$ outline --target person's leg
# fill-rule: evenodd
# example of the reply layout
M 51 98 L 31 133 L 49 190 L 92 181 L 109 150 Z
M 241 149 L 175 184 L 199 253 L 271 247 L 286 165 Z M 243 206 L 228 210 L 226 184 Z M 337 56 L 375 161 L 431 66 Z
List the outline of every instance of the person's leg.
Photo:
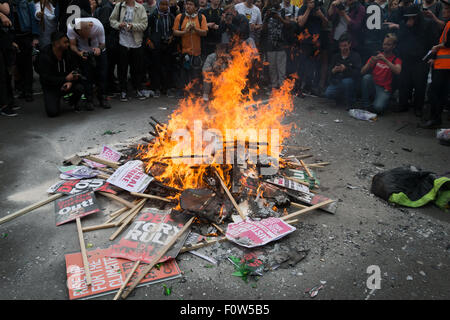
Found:
M 340 90 L 341 88 L 340 84 L 336 83 L 333 83 L 328 86 L 325 91 L 325 97 L 329 99 L 337 101 L 340 94 L 341 94 Z
M 118 69 L 118 73 L 120 88 L 121 92 L 126 94 L 127 93 L 128 75 L 128 48 L 127 48 L 123 46 L 119 45 L 119 58 Z
M 21 78 L 22 92 L 22 96 L 28 101 L 33 101 L 32 94 L 33 71 L 32 58 L 32 46 L 31 44 L 32 40 L 31 36 L 16 37 L 16 42 L 19 47 L 19 51 L 17 55 L 16 65 L 20 74 Z
M 267 57 L 269 65 L 269 74 L 271 86 L 272 89 L 277 87 L 278 81 L 277 65 L 276 56 L 276 52 L 272 51 L 268 51 L 267 53 Z
M 342 80 L 342 85 L 345 103 L 345 106 L 348 108 L 352 107 L 354 103 L 355 97 L 355 91 L 354 93 L 355 87 L 355 83 L 353 79 L 351 78 L 345 78 L 343 79 Z
M 46 112 L 49 118 L 50 117 L 55 117 L 59 115 L 60 111 L 60 103 L 61 93 L 60 89 L 56 88 L 43 88 L 44 103 Z
M 143 49 L 145 49 L 141 46 L 142 47 L 131 49 L 131 72 L 136 75 L 135 76 L 135 84 L 136 88 L 139 92 L 143 90 L 143 86 L 144 66 L 144 60 Z
M 277 55 L 277 61 L 278 81 L 278 87 L 281 87 L 286 77 L 286 59 L 287 61 L 286 53 L 283 49 L 282 51 L 278 51 L 276 57 Z
M 97 68 L 96 75 L 97 96 L 99 103 L 99 105 L 103 108 L 107 109 L 111 108 L 110 104 L 106 101 L 106 96 L 108 73 L 108 65 L 107 56 L 106 52 L 102 52 L 101 55 L 96 58 L 96 70 Z
M 430 104 L 426 107 L 424 109 L 420 126 L 424 128 L 432 128 L 433 126 L 441 124 L 442 120 L 441 118 L 442 110 L 441 98 L 448 93 L 447 89 L 450 82 L 450 70 L 438 70 L 433 70 L 431 87 L 430 88 Z
M 366 108 L 370 106 L 371 102 L 370 103 L 370 98 L 373 94 L 375 90 L 375 85 L 372 74 L 365 74 L 362 78 L 361 88 L 362 92 L 362 99 L 363 107 Z
M 0 108 L 4 107 L 5 106 L 9 103 L 8 98 L 7 86 L 8 76 L 8 71 L 7 69 L 6 60 L 4 56 L 2 48 L 0 50 Z
M 163 76 L 163 65 L 162 52 L 160 48 L 155 48 L 155 49 L 151 51 L 150 73 L 151 77 L 151 88 L 156 91 L 161 89 L 161 80 Z
M 381 86 L 375 85 L 375 90 L 376 90 L 374 102 L 373 104 L 374 110 L 378 114 L 383 114 L 384 112 L 387 108 L 388 107 L 391 93 Z
M 412 88 L 411 89 L 412 75 L 412 70 L 414 66 L 408 63 L 403 63 L 402 65 L 402 69 L 399 78 L 399 105 L 397 109 L 395 111 L 403 112 L 408 110 L 409 104 L 408 102 Z
M 414 89 L 414 111 L 417 117 L 422 115 L 425 98 L 429 65 L 425 63 L 421 62 L 421 63 L 416 64 L 413 70 L 412 78 Z

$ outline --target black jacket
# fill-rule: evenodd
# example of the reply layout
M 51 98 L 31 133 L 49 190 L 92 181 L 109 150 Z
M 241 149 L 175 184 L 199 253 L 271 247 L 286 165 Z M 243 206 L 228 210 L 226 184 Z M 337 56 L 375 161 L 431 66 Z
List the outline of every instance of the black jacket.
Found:
M 103 0 L 101 6 L 97 8 L 93 16 L 98 19 L 102 24 L 104 28 L 105 34 L 105 42 L 107 48 L 112 48 L 118 45 L 119 39 L 119 31 L 111 27 L 110 23 L 109 18 L 115 6 L 108 0 Z
M 249 36 L 250 32 L 250 30 L 248 20 L 244 15 L 238 14 L 232 19 L 232 24 L 226 24 L 225 22 L 221 22 L 218 29 L 221 34 L 227 31 L 230 35 L 230 40 L 234 35 L 238 35 L 240 40 L 247 40 Z
M 398 49 L 399 56 L 403 62 L 414 63 L 418 63 L 422 62 L 422 59 L 432 47 L 434 38 L 433 36 L 432 25 L 428 21 L 424 20 L 422 16 L 418 15 L 415 25 L 411 28 L 407 27 L 404 21 L 400 22 L 400 27 L 398 35 L 399 42 L 397 50 Z
M 66 82 L 65 78 L 70 72 L 74 71 L 77 67 L 77 58 L 71 50 L 67 50 L 64 52 L 61 60 L 58 60 L 53 52 L 51 43 L 42 49 L 39 54 L 37 66 L 36 70 L 40 76 L 40 81 L 43 88 L 60 89 L 65 82 Z
M 154 45 L 156 49 L 160 48 L 162 44 L 167 44 L 167 40 L 173 35 L 174 16 L 170 13 L 165 17 L 164 17 L 158 13 L 158 10 L 154 10 L 156 11 L 148 17 L 147 37 L 151 40 Z
M 360 76 L 361 64 L 361 60 L 360 56 L 357 52 L 351 51 L 349 56 L 344 60 L 339 52 L 332 56 L 329 71 L 329 77 L 332 81 L 334 79 L 338 80 L 346 78 L 351 78 L 356 79 Z M 346 67 L 344 71 L 334 74 L 330 71 L 336 66 L 342 64 Z

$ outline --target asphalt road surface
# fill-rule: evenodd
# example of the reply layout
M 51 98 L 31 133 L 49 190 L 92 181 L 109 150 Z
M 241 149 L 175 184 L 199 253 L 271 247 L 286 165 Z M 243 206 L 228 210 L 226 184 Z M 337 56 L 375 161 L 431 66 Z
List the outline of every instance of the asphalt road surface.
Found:
M 308 256 L 293 267 L 265 271 L 257 280 L 253 278 L 247 283 L 232 275 L 234 267 L 226 258 L 230 255 L 241 255 L 246 252 L 228 242 L 199 250 L 205 255 L 216 258 L 219 263 L 214 265 L 189 253 L 182 253 L 177 259 L 184 277 L 163 283 L 172 288 L 171 296 L 164 296 L 162 283 L 136 289 L 128 299 L 202 299 L 236 299 L 243 300 L 266 299 L 313 299 L 304 291 L 323 284 L 315 299 L 450 299 L 450 213 L 441 211 L 432 205 L 416 209 L 395 207 L 369 193 L 372 176 L 384 170 L 410 164 L 441 174 L 450 172 L 450 147 L 440 145 L 436 139 L 434 130 L 424 130 L 416 127 L 417 120 L 412 113 L 388 114 L 374 122 L 356 120 L 329 101 L 319 98 L 308 97 L 304 99 L 295 98 L 295 110 L 285 121 L 294 121 L 300 129 L 290 139 L 289 143 L 312 148 L 309 152 L 315 156 L 306 162 L 329 161 L 331 165 L 317 171 L 324 195 L 340 201 L 335 215 L 317 210 L 300 217 L 294 233 L 263 248 L 263 256 L 269 264 L 280 252 L 297 249 L 310 249 Z M 98 109 L 77 114 L 67 109 L 59 118 L 46 118 L 41 95 L 36 95 L 33 103 L 18 102 L 23 106 L 16 118 L 0 117 L 0 218 L 47 197 L 46 189 L 58 180 L 57 168 L 68 155 L 144 135 L 149 131 L 148 118 L 152 116 L 164 122 L 176 107 L 177 100 L 164 97 L 143 101 L 133 100 L 127 103 L 113 101 L 111 110 Z M 0 226 L 0 299 L 69 299 L 66 281 L 65 254 L 80 252 L 75 222 L 56 227 L 53 204 L 49 204 Z M 107 247 L 111 229 L 85 233 L 85 242 L 97 247 Z M 382 288 L 374 290 L 367 288 L 368 266 L 379 266 Z M 101 215 L 83 218 L 83 225 L 95 225 L 105 220 Z M 108 213 L 117 208 L 109 205 L 110 201 L 99 196 L 100 206 Z M 110 301 L 113 295 L 96 298 Z M 450 127 L 448 120 L 443 127 Z

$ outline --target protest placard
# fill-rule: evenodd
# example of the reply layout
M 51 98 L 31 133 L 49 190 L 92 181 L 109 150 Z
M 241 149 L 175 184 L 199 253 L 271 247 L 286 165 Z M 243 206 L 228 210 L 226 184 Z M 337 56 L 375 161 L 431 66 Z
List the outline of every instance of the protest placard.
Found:
M 286 223 L 282 219 L 270 217 L 272 218 L 255 221 L 248 220 L 235 223 L 229 223 L 226 234 L 226 238 L 233 242 L 245 247 L 250 248 L 264 245 L 268 243 L 279 239 L 296 230 L 296 228 Z
M 69 195 L 80 193 L 86 191 L 100 191 L 114 194 L 118 193 L 111 189 L 111 185 L 103 179 L 77 179 L 79 180 L 61 181 L 58 182 L 52 186 L 46 191 L 49 193 L 58 193 L 71 194 Z
M 279 177 L 274 177 L 274 178 L 266 180 L 265 181 L 272 184 L 283 187 L 289 189 L 302 192 L 308 192 L 309 194 L 309 189 L 308 187 L 304 185 L 291 180 Z
M 76 218 L 80 218 L 100 211 L 100 210 L 95 200 L 95 196 L 94 192 L 88 191 L 80 193 L 61 198 L 55 201 L 55 208 L 56 226 L 75 220 Z
M 107 182 L 120 188 L 126 190 L 130 192 L 135 192 L 139 193 L 144 192 L 148 185 L 154 178 L 145 174 L 143 167 L 143 162 L 139 160 L 133 160 L 135 161 L 130 161 L 121 166 L 108 178 Z
M 114 243 L 110 248 L 109 256 L 117 257 L 135 261 L 139 261 L 150 263 L 155 255 L 171 240 L 186 223 L 190 217 L 189 215 L 172 213 L 171 210 L 160 210 L 152 208 L 144 208 L 140 214 L 126 230 L 123 237 Z M 181 236 L 174 245 L 160 261 L 162 262 L 177 256 L 186 239 L 188 232 Z
M 92 282 L 90 286 L 86 285 L 84 268 L 81 253 L 65 254 L 67 280 L 67 284 L 70 300 L 77 299 L 87 299 L 114 293 L 117 292 L 127 277 L 135 262 L 123 259 L 111 257 L 107 255 L 108 249 L 97 249 L 88 252 L 89 270 L 91 274 Z M 148 285 L 181 277 L 181 272 L 178 265 L 173 258 L 152 269 L 145 277 L 138 286 Z M 141 264 L 133 275 L 132 280 L 139 274 L 141 270 L 147 264 Z

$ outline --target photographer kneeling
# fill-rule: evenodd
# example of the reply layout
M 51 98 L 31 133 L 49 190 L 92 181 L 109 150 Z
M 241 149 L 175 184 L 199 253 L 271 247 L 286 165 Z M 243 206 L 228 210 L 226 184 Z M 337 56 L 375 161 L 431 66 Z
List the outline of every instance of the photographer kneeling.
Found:
M 82 86 L 79 82 L 80 75 L 75 71 L 77 67 L 77 60 L 73 53 L 69 50 L 69 41 L 66 35 L 61 32 L 55 32 L 51 34 L 51 44 L 47 45 L 40 51 L 38 61 L 37 67 L 40 77 L 40 82 L 43 90 L 45 107 L 48 117 L 54 117 L 60 114 L 60 103 L 61 97 L 67 94 L 73 93 L 68 103 L 73 106 L 75 110 L 79 110 L 78 103 L 82 93 Z
M 82 76 L 82 81 L 87 99 L 86 110 L 93 111 L 93 85 L 96 84 L 97 90 L 97 96 L 100 106 L 105 109 L 111 108 L 105 98 L 107 78 L 107 59 L 105 47 L 105 34 L 103 26 L 99 20 L 95 18 L 76 18 L 74 27 L 69 23 L 67 34 L 70 41 L 70 49 L 80 57 L 80 65 Z

